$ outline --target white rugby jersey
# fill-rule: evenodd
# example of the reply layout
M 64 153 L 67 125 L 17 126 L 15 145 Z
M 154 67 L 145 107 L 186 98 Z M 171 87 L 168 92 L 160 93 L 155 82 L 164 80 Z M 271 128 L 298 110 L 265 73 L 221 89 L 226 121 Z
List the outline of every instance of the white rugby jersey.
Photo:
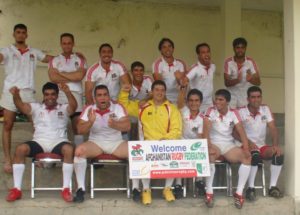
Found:
M 199 138 L 198 134 L 202 134 L 203 132 L 203 124 L 204 114 L 203 116 L 200 112 L 194 119 L 191 118 L 191 114 L 189 108 L 186 106 L 181 109 L 182 120 L 183 122 L 183 129 L 182 138 L 185 139 L 197 139 Z
M 142 84 L 140 88 L 138 88 L 132 84 L 132 86 L 129 97 L 130 100 L 142 100 L 146 98 L 148 95 L 150 91 L 151 93 L 152 80 L 149 76 L 145 75 L 143 78 L 143 80 Z
M 42 61 L 46 55 L 41 51 L 37 49 L 28 46 L 26 50 L 20 51 L 13 45 L 5 48 L 1 48 L 0 51 L 4 58 L 3 62 L 4 64 L 5 76 L 4 81 L 3 92 L 9 92 L 9 89 L 16 85 L 20 89 L 28 89 L 35 90 L 35 81 L 34 74 L 36 69 L 37 61 Z

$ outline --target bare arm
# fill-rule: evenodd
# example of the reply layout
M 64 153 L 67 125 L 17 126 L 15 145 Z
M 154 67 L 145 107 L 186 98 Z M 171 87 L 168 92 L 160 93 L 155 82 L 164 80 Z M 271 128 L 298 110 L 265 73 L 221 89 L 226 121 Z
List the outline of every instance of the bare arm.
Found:
M 49 68 L 48 73 L 48 74 L 50 81 L 54 82 L 55 83 L 65 83 L 69 82 L 69 80 L 61 75 L 59 71 L 57 69 L 53 68 Z
M 242 143 L 243 150 L 248 152 L 249 150 L 248 140 L 246 134 L 242 125 L 240 121 L 239 124 L 238 122 L 235 126 L 235 128 L 239 136 Z
M 4 59 L 4 56 L 0 53 L 0 62 L 1 64 Z
M 70 72 L 61 72 L 61 76 L 62 76 L 68 80 L 74 82 L 80 81 L 84 78 L 86 73 L 86 69 L 82 68 L 79 68 L 78 70 Z
M 120 120 L 115 120 L 111 118 L 109 118 L 108 122 L 108 126 L 112 128 L 122 132 L 126 132 L 130 130 L 130 121 L 128 116 L 126 116 L 119 119 Z
M 162 80 L 162 77 L 160 73 L 156 72 L 154 73 L 153 74 L 153 79 L 156 80 Z
M 258 72 L 257 72 L 253 74 L 247 73 L 247 78 L 246 76 L 247 81 L 254 85 L 259 86 L 261 84 L 260 77 Z
M 250 139 L 246 139 L 248 140 L 249 149 L 250 151 L 254 150 L 258 150 L 259 149 L 256 144 L 256 143 L 250 140 Z M 235 139 L 239 141 L 239 142 L 243 142 L 242 141 L 236 129 L 234 129 L 232 134 L 234 138 Z
M 95 86 L 95 82 L 90 81 L 86 81 L 85 84 L 85 92 L 86 104 L 89 105 L 94 103 L 93 98 L 93 90 Z
M 205 117 L 203 121 L 204 125 L 203 123 L 203 138 L 207 139 L 208 146 L 209 145 L 211 145 L 210 132 L 212 125 L 211 121 L 206 117 Z
M 230 76 L 226 73 L 224 73 L 224 83 L 226 87 L 229 87 L 234 86 L 239 83 L 240 83 L 240 82 L 242 79 L 242 73 L 239 73 L 238 77 L 235 79 L 230 79 Z
M 49 63 L 54 56 L 48 55 L 44 56 L 46 57 L 40 62 L 46 63 Z
M 95 112 L 91 107 L 88 112 L 88 121 L 85 121 L 81 119 L 79 119 L 79 121 L 77 125 L 77 128 L 78 134 L 87 134 L 90 130 L 90 129 L 93 125 L 96 119 L 96 114 Z
M 76 111 L 77 107 L 77 102 L 75 98 L 71 92 L 68 86 L 69 85 L 63 84 L 59 84 L 60 89 L 64 92 L 68 100 L 68 106 L 67 110 L 69 114 L 70 115 L 71 115 Z
M 185 97 L 187 88 L 185 87 L 181 88 L 180 89 L 178 95 L 177 102 L 177 106 L 179 110 L 183 108 L 185 105 Z
M 21 98 L 19 93 L 19 89 L 17 87 L 13 87 L 10 89 L 10 93 L 13 95 L 13 99 L 15 106 L 16 104 L 17 109 L 18 109 L 23 113 L 27 115 L 29 115 L 31 112 L 31 105 L 28 103 L 24 103 Z

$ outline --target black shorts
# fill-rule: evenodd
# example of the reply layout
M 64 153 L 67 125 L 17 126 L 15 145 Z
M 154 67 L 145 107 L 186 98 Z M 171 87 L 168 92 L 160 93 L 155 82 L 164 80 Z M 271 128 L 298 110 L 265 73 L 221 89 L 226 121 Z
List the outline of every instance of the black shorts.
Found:
M 38 154 L 40 153 L 44 153 L 44 151 L 43 149 L 37 142 L 33 141 L 28 141 L 24 143 L 28 145 L 30 149 L 30 153 L 29 153 L 28 157 L 34 157 Z M 58 144 L 52 149 L 51 153 L 57 154 L 62 156 L 61 150 L 62 152 L 62 147 L 66 144 L 72 144 L 69 142 L 62 142 Z

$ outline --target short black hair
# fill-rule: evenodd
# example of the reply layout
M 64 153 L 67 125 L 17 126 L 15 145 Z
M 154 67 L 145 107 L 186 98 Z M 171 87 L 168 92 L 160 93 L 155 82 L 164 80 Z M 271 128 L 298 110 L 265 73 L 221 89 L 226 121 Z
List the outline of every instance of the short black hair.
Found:
M 189 98 L 193 95 L 197 95 L 199 98 L 201 103 L 203 100 L 203 95 L 201 91 L 195 88 L 193 89 L 192 89 L 188 92 L 187 96 L 187 100 L 189 100 Z
M 167 38 L 162 38 L 159 43 L 158 47 L 159 51 L 161 50 L 164 43 L 167 42 L 171 44 L 172 48 L 174 48 L 174 43 L 171 39 Z
M 208 47 L 209 51 L 210 50 L 210 46 L 206 43 L 201 43 L 197 45 L 195 49 L 196 53 L 199 54 L 201 46 L 202 47 Z
M 158 85 L 160 85 L 164 87 L 166 91 L 167 89 L 165 82 L 161 80 L 156 80 L 152 83 L 151 88 L 152 92 L 153 91 L 154 87 Z
M 100 45 L 99 50 L 99 54 L 104 47 L 109 47 L 113 52 L 113 50 L 112 46 L 108 43 L 104 43 Z
M 225 89 L 220 89 L 215 92 L 215 96 L 220 96 L 224 97 L 227 102 L 230 102 L 231 98 L 231 95 L 229 91 Z
M 42 93 L 44 94 L 46 90 L 54 90 L 57 94 L 59 93 L 59 89 L 57 84 L 52 82 L 48 82 L 44 84 L 42 88 Z
M 241 37 L 234 39 L 232 44 L 233 46 L 234 47 L 235 47 L 241 44 L 241 45 L 245 45 L 243 46 L 247 47 L 247 42 L 245 38 Z
M 131 70 L 132 72 L 134 68 L 137 67 L 142 67 L 143 71 L 144 69 L 144 64 L 138 61 L 136 61 L 132 63 L 131 66 Z
M 63 37 L 67 37 L 71 38 L 74 43 L 74 35 L 70 33 L 64 33 L 60 35 L 60 40 L 61 42 Z
M 250 94 L 253 92 L 260 92 L 261 96 L 262 95 L 262 91 L 260 87 L 256 86 L 252 86 L 248 88 L 247 92 L 247 96 L 250 97 Z
M 105 85 L 99 85 L 95 87 L 94 92 L 94 96 L 96 96 L 96 91 L 101 89 L 105 89 L 108 93 L 109 95 L 109 90 L 107 86 Z
M 27 26 L 25 24 L 19 23 L 20 24 L 16 24 L 13 29 L 14 33 L 17 29 L 22 29 L 27 31 Z

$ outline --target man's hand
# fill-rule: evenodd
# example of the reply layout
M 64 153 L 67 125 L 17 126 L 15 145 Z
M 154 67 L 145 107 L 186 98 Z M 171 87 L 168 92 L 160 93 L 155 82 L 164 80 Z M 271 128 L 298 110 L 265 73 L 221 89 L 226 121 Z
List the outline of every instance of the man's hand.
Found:
M 88 112 L 88 119 L 90 123 L 91 121 L 92 125 L 94 123 L 96 119 L 96 115 L 95 110 L 94 111 L 91 107 Z
M 242 72 L 238 72 L 238 77 L 237 78 L 239 81 L 240 83 L 242 80 Z
M 278 156 L 282 155 L 282 150 L 278 147 L 280 146 L 274 145 L 272 147 L 273 155 L 274 153 L 277 157 Z
M 19 88 L 18 89 L 15 85 L 14 87 L 10 88 L 10 90 L 9 90 L 12 95 L 15 96 L 13 95 L 18 95 L 20 91 Z
M 131 84 L 123 84 L 122 86 L 122 90 L 126 92 L 130 92 L 131 88 Z
M 249 149 L 250 151 L 254 151 L 257 150 L 255 151 L 259 150 L 259 149 L 256 144 L 252 143 L 249 143 Z
M 108 122 L 108 126 L 111 128 L 115 129 L 117 121 L 111 116 L 109 116 Z
M 68 85 L 64 83 L 59 83 L 58 86 L 60 89 L 61 90 L 66 94 L 71 92 L 70 91 L 70 90 Z

